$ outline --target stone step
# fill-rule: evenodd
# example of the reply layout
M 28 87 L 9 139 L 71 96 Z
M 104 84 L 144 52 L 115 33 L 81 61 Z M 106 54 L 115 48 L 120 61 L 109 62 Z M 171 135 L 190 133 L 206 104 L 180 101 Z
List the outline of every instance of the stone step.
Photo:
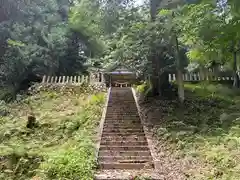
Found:
M 109 121 L 107 120 L 114 121 L 127 121 L 125 120 L 131 121 L 135 121 L 140 122 L 140 117 L 136 118 L 136 117 L 122 116 L 106 116 L 105 119 L 105 121 Z
M 150 169 L 143 173 L 141 169 L 139 170 L 117 170 L 112 169 L 108 170 L 101 170 L 96 172 L 95 179 L 93 180 L 128 180 L 133 179 L 133 177 L 140 175 L 144 177 L 141 179 L 161 180 L 166 180 L 166 179 L 165 175 L 157 173 L 154 169 Z M 144 178 L 145 177 L 147 178 Z
M 103 170 L 116 170 L 114 169 L 123 170 L 127 169 L 130 170 L 139 170 L 144 168 L 149 169 L 154 169 L 153 161 L 151 155 L 141 122 L 136 105 L 135 101 L 132 94 L 131 88 L 112 88 L 106 114 L 98 156 L 99 168 Z
M 103 162 L 99 163 L 99 168 L 104 169 L 153 169 L 154 167 L 153 163 L 152 162 L 142 163 L 112 163 Z
M 123 113 L 128 114 L 137 115 L 137 111 L 138 113 L 137 109 L 131 108 L 133 107 L 125 106 L 115 105 L 115 107 L 111 107 L 111 106 L 109 107 L 108 105 L 107 110 L 108 111 L 112 114 L 115 113 Z M 124 103 L 123 101 L 122 103 Z M 120 109 L 121 107 L 121 111 Z
M 107 140 L 103 141 L 102 140 L 101 145 L 106 145 L 110 146 L 108 145 L 115 146 L 129 146 L 127 145 L 136 146 L 146 146 L 148 145 L 147 141 L 136 141 L 138 140 L 132 141 L 127 140 L 125 141 L 111 141 L 113 140 L 105 141 Z
M 104 156 L 140 156 L 138 157 L 147 156 L 151 156 L 151 155 L 150 151 L 146 150 L 148 151 L 114 151 L 104 150 L 100 150 L 99 153 L 99 157 Z
M 130 123 L 136 123 L 134 124 L 138 123 L 141 124 L 141 122 L 139 118 L 133 118 L 125 117 L 121 117 L 116 119 L 115 117 L 107 117 L 106 119 L 105 117 L 105 121 L 106 123 L 117 122 L 126 122 L 126 121 Z
M 106 123 L 108 124 L 105 123 L 103 127 L 105 129 L 106 128 L 110 128 L 110 129 L 114 128 L 119 129 L 126 129 L 130 127 L 128 126 L 132 124 L 121 124 L 117 123 L 111 124 Z M 130 128 L 133 129 L 143 129 L 142 125 L 140 124 L 136 125 L 138 124 L 133 124 L 135 125 Z
M 149 150 L 148 146 L 144 145 L 146 146 L 114 146 L 108 145 L 110 146 L 102 145 L 100 147 L 100 151 L 103 150 L 118 151 L 147 151 Z
M 135 163 L 140 162 L 148 162 L 152 161 L 152 157 L 150 156 L 101 156 L 97 159 L 100 161 L 109 162 L 125 162 L 132 161 L 130 160 L 137 162 Z
M 117 120 L 119 121 L 113 120 L 106 120 L 105 123 L 105 125 L 109 125 L 116 124 L 124 126 L 128 126 L 128 130 L 129 129 L 132 127 L 137 126 L 141 126 L 142 127 L 140 122 L 134 122 L 127 120 Z
M 131 118 L 129 117 L 139 118 L 139 115 L 137 113 L 133 113 L 132 111 L 127 113 L 125 112 L 118 112 L 120 111 L 116 112 L 114 112 L 110 111 L 112 112 L 107 112 L 106 117 L 111 115 L 112 116 L 117 116 L 124 117 L 125 116 Z
M 119 123 L 117 124 L 122 124 L 133 125 L 131 124 L 137 125 L 141 125 L 141 121 L 136 119 L 135 120 L 126 118 L 127 119 L 120 119 L 114 120 L 114 118 L 108 118 L 110 119 L 105 119 L 105 123 L 108 124 L 114 124 Z M 131 126 L 128 127 L 131 128 Z
M 103 132 L 108 133 L 106 132 L 111 133 L 135 133 L 144 132 L 143 129 L 126 129 L 112 128 L 105 128 L 104 127 Z
M 109 105 L 108 103 L 107 110 L 114 110 L 109 113 L 112 113 L 116 112 L 117 113 L 121 112 L 129 114 L 136 114 L 137 106 L 136 108 L 135 104 L 133 105 L 127 104 L 123 101 L 124 102 L 114 103 L 113 105 Z M 132 109 L 134 112 L 134 113 L 131 111 Z
M 140 136 L 145 136 L 144 132 L 128 132 L 120 133 L 116 133 L 104 132 L 104 130 L 102 134 L 103 138 L 105 136 L 116 136 L 114 137 L 119 136 L 129 136 L 133 135 Z
M 128 136 L 104 136 L 101 138 L 103 142 L 104 141 L 130 141 L 128 142 L 135 141 L 146 141 L 146 139 L 145 135 L 143 136 L 130 135 Z
M 132 116 L 120 114 L 107 114 L 105 118 L 105 119 L 114 118 L 116 119 L 113 120 L 119 120 L 117 119 L 116 118 L 123 119 L 127 119 L 125 118 L 135 120 L 137 120 L 135 119 L 139 120 L 139 116 Z

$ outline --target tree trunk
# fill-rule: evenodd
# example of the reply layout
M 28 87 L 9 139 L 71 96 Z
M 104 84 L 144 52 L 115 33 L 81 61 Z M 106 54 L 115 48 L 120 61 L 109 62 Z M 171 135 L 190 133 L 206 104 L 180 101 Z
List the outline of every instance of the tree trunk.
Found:
M 233 54 L 234 59 L 233 66 L 233 79 L 234 77 L 233 87 L 238 88 L 239 88 L 239 77 L 237 73 L 237 53 L 235 50 Z
M 156 20 L 156 17 L 159 6 L 162 0 L 150 0 L 150 10 L 151 20 L 154 21 Z
M 181 103 L 183 103 L 185 99 L 184 91 L 184 87 L 183 76 L 181 64 L 181 57 L 179 47 L 178 39 L 176 35 L 175 36 L 176 53 L 177 69 L 177 76 L 178 92 L 178 96 Z
M 158 74 L 159 68 L 160 70 L 158 57 L 156 51 L 156 49 L 154 47 L 154 43 L 152 46 L 152 54 L 149 61 L 151 62 L 152 66 L 152 74 L 150 79 L 152 87 L 152 95 L 155 96 L 159 95 L 160 94 L 160 90 L 159 88 L 160 86 Z M 151 20 L 153 23 L 156 19 L 157 12 L 159 5 L 161 1 L 162 0 L 150 0 L 150 10 Z
M 159 86 L 158 71 L 158 67 L 159 65 L 157 60 L 157 56 L 155 52 L 155 50 L 153 50 L 151 58 L 152 70 L 152 75 L 150 76 L 150 80 L 152 88 L 152 96 L 158 96 L 159 94 Z

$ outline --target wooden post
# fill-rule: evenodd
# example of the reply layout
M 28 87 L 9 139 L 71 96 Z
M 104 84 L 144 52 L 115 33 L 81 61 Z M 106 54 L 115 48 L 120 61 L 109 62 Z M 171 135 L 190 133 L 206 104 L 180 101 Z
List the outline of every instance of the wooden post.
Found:
M 190 73 L 189 76 L 189 81 L 192 81 L 193 80 L 192 76 L 193 78 L 192 73 Z
M 60 75 L 58 82 L 60 85 L 62 78 L 62 77 Z
M 185 81 L 187 81 L 188 83 L 189 79 L 189 73 L 186 73 L 185 76 Z
M 81 76 L 82 80 L 81 78 L 81 83 L 84 83 L 84 79 L 85 79 L 84 75 Z
M 99 79 L 100 75 L 98 71 L 97 76 L 96 82 L 99 82 Z
M 85 82 L 88 83 L 89 81 L 89 79 L 87 75 L 85 78 Z
M 209 77 L 207 73 L 206 80 L 209 81 Z
M 193 80 L 196 81 L 197 81 L 197 76 L 195 72 L 193 75 Z
M 199 72 L 197 73 L 198 79 L 199 81 L 203 80 L 201 77 L 200 73 Z
M 51 83 L 55 82 L 54 81 L 54 76 L 52 76 L 51 79 Z
M 62 84 L 66 83 L 65 82 L 65 76 L 63 76 Z
M 46 79 L 46 75 L 44 75 L 42 79 L 42 83 L 45 83 Z
M 47 77 L 47 82 L 45 83 L 49 83 L 50 81 L 50 76 Z
M 70 80 L 69 83 L 72 84 L 73 78 L 74 77 L 70 76 Z
M 169 82 L 171 82 L 171 74 L 168 74 L 169 78 Z
M 187 81 L 188 83 L 189 79 L 189 73 L 186 73 L 185 76 L 185 81 Z
M 69 82 L 69 76 L 66 76 L 66 84 L 70 83 Z
M 77 76 L 74 76 L 74 83 L 77 84 Z
M 101 75 L 102 77 L 101 81 L 102 79 L 102 83 L 105 83 L 104 73 L 102 71 Z
M 176 74 L 173 74 L 173 81 L 176 81 Z
M 57 75 L 56 77 L 55 75 L 55 79 L 54 83 L 56 84 L 58 79 Z

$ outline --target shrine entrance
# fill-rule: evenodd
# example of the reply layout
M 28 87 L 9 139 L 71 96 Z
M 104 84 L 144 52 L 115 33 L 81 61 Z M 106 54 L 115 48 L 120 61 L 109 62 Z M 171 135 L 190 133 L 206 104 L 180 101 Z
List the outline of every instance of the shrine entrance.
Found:
M 136 81 L 136 75 L 135 73 L 124 66 L 123 65 L 119 65 L 112 68 L 107 72 L 105 72 L 105 77 L 107 85 L 107 86 L 114 87 L 131 87 Z

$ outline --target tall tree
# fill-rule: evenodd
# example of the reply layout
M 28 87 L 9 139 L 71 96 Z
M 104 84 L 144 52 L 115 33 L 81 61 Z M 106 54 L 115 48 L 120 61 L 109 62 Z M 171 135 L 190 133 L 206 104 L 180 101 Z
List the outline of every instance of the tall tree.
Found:
M 152 88 L 152 92 L 153 96 L 158 95 L 161 93 L 160 90 L 160 79 L 159 74 L 160 64 L 156 51 L 153 46 L 154 45 L 150 45 L 152 46 L 151 51 L 151 55 L 149 57 L 150 64 L 152 65 L 152 74 L 150 76 L 151 84 Z M 157 14 L 158 12 L 159 6 L 161 2 L 161 0 L 150 0 L 150 11 L 151 19 L 152 23 L 155 23 Z M 156 31 L 154 28 L 151 30 Z

